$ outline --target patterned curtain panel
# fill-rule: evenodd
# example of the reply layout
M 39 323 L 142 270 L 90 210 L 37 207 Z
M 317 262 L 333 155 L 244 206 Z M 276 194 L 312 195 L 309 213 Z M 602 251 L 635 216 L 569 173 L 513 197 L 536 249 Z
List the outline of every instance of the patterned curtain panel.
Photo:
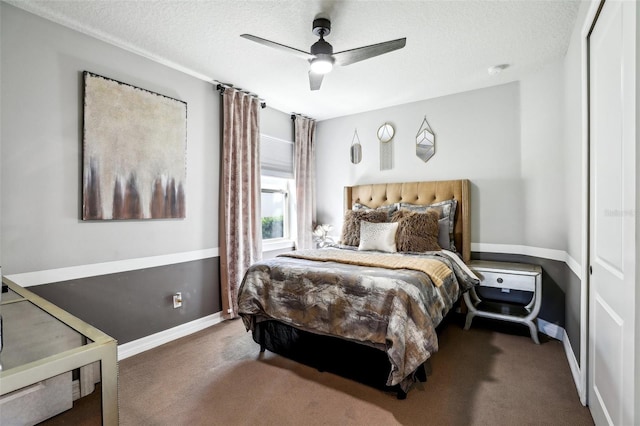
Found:
M 295 171 L 297 212 L 297 234 L 296 245 L 297 249 L 301 249 L 314 248 L 313 237 L 312 231 L 316 220 L 315 182 L 315 151 L 314 144 L 316 124 L 314 120 L 300 116 L 296 116 L 294 121 L 295 135 L 294 147 L 295 157 Z
M 261 197 L 260 183 L 259 130 L 259 99 L 231 88 L 226 88 L 223 93 L 223 108 L 222 175 L 220 193 L 220 261 L 222 306 L 224 318 L 236 318 L 238 309 L 237 300 L 237 292 L 247 268 L 261 257 L 262 252 L 260 203 Z

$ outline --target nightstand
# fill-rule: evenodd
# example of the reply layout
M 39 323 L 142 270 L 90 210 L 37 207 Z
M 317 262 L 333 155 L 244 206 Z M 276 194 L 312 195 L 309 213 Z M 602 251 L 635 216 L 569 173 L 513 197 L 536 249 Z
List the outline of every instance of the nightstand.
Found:
M 515 263 L 480 261 L 471 261 L 469 266 L 476 274 L 480 280 L 479 287 L 491 287 L 500 289 L 506 292 L 513 290 L 523 291 L 532 293 L 531 301 L 525 306 L 506 302 L 497 302 L 482 300 L 473 287 L 463 295 L 468 311 L 464 329 L 468 330 L 474 317 L 483 317 L 519 323 L 526 325 L 530 328 L 531 337 L 535 343 L 539 345 L 538 332 L 535 321 L 541 307 L 542 285 L 542 270 L 540 266 L 520 263 Z

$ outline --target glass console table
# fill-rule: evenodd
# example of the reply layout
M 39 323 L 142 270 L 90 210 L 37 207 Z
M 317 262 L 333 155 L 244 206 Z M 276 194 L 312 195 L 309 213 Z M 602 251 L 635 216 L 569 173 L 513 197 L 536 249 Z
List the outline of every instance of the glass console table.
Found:
M 0 398 L 10 399 L 20 390 L 68 372 L 88 366 L 96 362 L 100 364 L 102 408 L 102 424 L 107 425 L 117 425 L 119 420 L 118 413 L 118 387 L 117 342 L 111 337 L 4 277 L 2 282 L 8 285 L 8 291 L 2 294 L 0 300 L 0 313 L 2 320 L 0 355 Z

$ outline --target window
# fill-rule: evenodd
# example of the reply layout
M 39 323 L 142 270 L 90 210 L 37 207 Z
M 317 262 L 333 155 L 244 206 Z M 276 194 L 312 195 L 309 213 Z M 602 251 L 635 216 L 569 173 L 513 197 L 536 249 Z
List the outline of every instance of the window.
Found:
M 294 188 L 293 173 L 293 142 L 275 138 L 265 135 L 261 135 L 261 205 L 262 233 L 263 241 L 287 240 L 291 238 L 291 229 L 295 220 L 293 206 L 294 205 L 292 188 Z
M 289 213 L 290 208 L 289 195 L 289 183 L 287 179 L 262 176 L 261 200 L 262 236 L 263 240 L 282 238 L 290 238 Z

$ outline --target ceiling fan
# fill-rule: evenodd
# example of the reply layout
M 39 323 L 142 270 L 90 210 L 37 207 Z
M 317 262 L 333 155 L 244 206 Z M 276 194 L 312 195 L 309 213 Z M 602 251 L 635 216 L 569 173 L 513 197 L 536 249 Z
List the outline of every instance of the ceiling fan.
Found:
M 341 66 L 345 66 L 405 47 L 406 43 L 406 38 L 402 38 L 340 52 L 334 53 L 332 45 L 325 41 L 324 37 L 329 35 L 331 31 L 331 23 L 329 19 L 323 18 L 318 18 L 313 21 L 312 32 L 321 39 L 312 45 L 309 52 L 304 51 L 249 34 L 243 34 L 240 36 L 252 41 L 293 54 L 309 61 L 310 65 L 309 78 L 311 90 L 319 90 L 325 73 L 331 72 L 334 65 Z

